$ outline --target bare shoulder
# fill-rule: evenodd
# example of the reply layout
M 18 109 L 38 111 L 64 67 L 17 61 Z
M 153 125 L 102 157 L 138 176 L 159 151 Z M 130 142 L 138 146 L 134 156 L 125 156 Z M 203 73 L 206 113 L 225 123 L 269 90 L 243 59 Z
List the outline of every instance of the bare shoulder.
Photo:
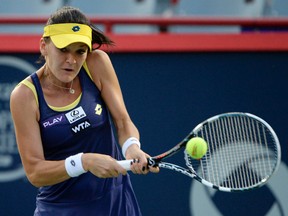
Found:
M 26 86 L 22 83 L 19 83 L 13 90 L 11 93 L 10 99 L 16 102 L 21 101 L 23 98 L 23 100 L 27 100 L 27 98 L 29 98 L 34 95 L 33 94 L 31 90 Z M 31 79 L 32 78 L 28 77 L 24 80 L 30 82 L 30 84 L 31 82 L 32 84 Z
M 107 53 L 101 50 L 96 50 L 88 54 L 86 62 L 89 70 L 94 81 L 100 90 L 102 90 L 104 82 L 115 79 L 115 72 L 109 56 Z
M 24 113 L 28 106 L 30 109 L 28 110 L 35 110 L 37 109 L 37 105 L 35 97 L 32 91 L 32 90 L 22 83 L 20 83 L 15 87 L 11 93 L 10 98 L 10 108 L 12 113 L 20 111 L 18 112 Z M 26 80 L 32 84 L 31 78 L 29 77 L 24 80 Z
M 98 50 L 94 50 L 88 54 L 88 57 L 93 58 L 107 58 L 107 57 L 109 58 L 107 53 L 105 51 L 97 49 Z
M 17 104 L 17 102 L 22 100 L 25 99 L 29 98 L 32 93 L 32 91 L 24 85 L 21 83 L 19 83 L 13 90 L 11 93 L 10 99 L 14 102 L 16 102 Z M 24 79 L 27 80 L 29 82 L 31 82 L 31 80 L 29 80 L 29 78 Z
M 89 53 L 87 57 L 87 61 L 88 67 L 92 67 L 90 68 L 97 67 L 102 66 L 102 67 L 106 64 L 111 64 L 110 58 L 107 53 L 101 50 L 94 50 L 93 52 Z

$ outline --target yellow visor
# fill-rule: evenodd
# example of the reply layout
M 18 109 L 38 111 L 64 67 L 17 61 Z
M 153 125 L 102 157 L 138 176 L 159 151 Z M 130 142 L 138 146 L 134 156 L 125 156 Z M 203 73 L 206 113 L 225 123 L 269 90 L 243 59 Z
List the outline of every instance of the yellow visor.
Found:
M 55 46 L 60 49 L 66 47 L 71 44 L 73 43 L 80 42 L 86 44 L 89 48 L 91 52 L 92 48 L 92 29 L 87 25 L 75 23 L 62 23 L 60 24 L 56 24 L 48 25 L 44 27 L 44 32 L 43 37 L 50 37 Z

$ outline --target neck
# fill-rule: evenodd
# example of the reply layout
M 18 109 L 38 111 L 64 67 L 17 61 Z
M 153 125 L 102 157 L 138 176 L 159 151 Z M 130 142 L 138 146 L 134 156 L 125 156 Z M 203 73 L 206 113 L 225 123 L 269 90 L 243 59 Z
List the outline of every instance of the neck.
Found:
M 47 77 L 47 81 L 55 87 L 56 87 L 63 90 L 67 90 L 70 94 L 74 94 L 75 92 L 75 90 L 73 88 L 73 84 L 74 78 L 71 82 L 69 86 L 71 87 L 62 86 L 55 83 L 54 82 L 53 80 L 45 68 L 44 69 L 44 76 Z

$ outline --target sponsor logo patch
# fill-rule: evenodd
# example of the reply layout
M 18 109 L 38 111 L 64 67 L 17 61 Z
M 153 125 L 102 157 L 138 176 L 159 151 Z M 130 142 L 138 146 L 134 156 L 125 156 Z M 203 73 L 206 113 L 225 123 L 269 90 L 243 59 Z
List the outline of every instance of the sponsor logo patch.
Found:
M 101 115 L 102 111 L 102 106 L 99 104 L 97 104 L 95 108 L 95 114 L 97 115 Z
M 71 124 L 87 116 L 86 115 L 86 114 L 81 106 L 65 114 L 66 117 L 70 124 Z
M 91 127 L 91 125 L 89 121 L 90 120 L 86 120 L 72 127 L 72 131 L 75 135 L 76 134 L 82 131 L 87 129 L 87 128 Z
M 54 117 L 47 120 L 48 121 L 43 122 L 43 127 L 46 128 L 57 124 L 63 121 L 64 119 L 64 115 L 60 115 L 58 116 L 54 116 Z

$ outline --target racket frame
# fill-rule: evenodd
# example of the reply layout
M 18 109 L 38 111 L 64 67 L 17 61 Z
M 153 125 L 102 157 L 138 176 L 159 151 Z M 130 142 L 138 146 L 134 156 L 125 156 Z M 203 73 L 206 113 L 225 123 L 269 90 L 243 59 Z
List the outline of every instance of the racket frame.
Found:
M 206 120 L 199 124 L 179 143 L 172 148 L 165 152 L 156 156 L 147 159 L 148 161 L 148 166 L 157 167 L 173 170 L 195 179 L 206 186 L 220 191 L 227 192 L 240 192 L 254 189 L 260 187 L 265 184 L 272 175 L 278 170 L 281 160 L 281 149 L 279 140 L 275 132 L 271 126 L 265 121 L 259 117 L 255 115 L 249 113 L 239 112 L 231 112 L 229 113 L 225 113 L 214 116 Z M 218 186 L 200 177 L 194 169 L 192 165 L 186 164 L 189 168 L 189 169 L 182 167 L 172 163 L 164 162 L 162 160 L 172 156 L 184 148 L 189 140 L 197 136 L 197 132 L 206 124 L 207 124 L 225 116 L 237 116 L 242 115 L 255 119 L 266 127 L 269 131 L 274 139 L 277 150 L 277 162 L 273 171 L 270 175 L 260 181 L 259 183 L 252 186 L 234 189 L 220 186 Z M 133 160 L 126 160 L 117 162 L 127 170 L 130 170 L 130 167 Z M 185 149 L 184 153 L 185 157 L 189 157 Z

